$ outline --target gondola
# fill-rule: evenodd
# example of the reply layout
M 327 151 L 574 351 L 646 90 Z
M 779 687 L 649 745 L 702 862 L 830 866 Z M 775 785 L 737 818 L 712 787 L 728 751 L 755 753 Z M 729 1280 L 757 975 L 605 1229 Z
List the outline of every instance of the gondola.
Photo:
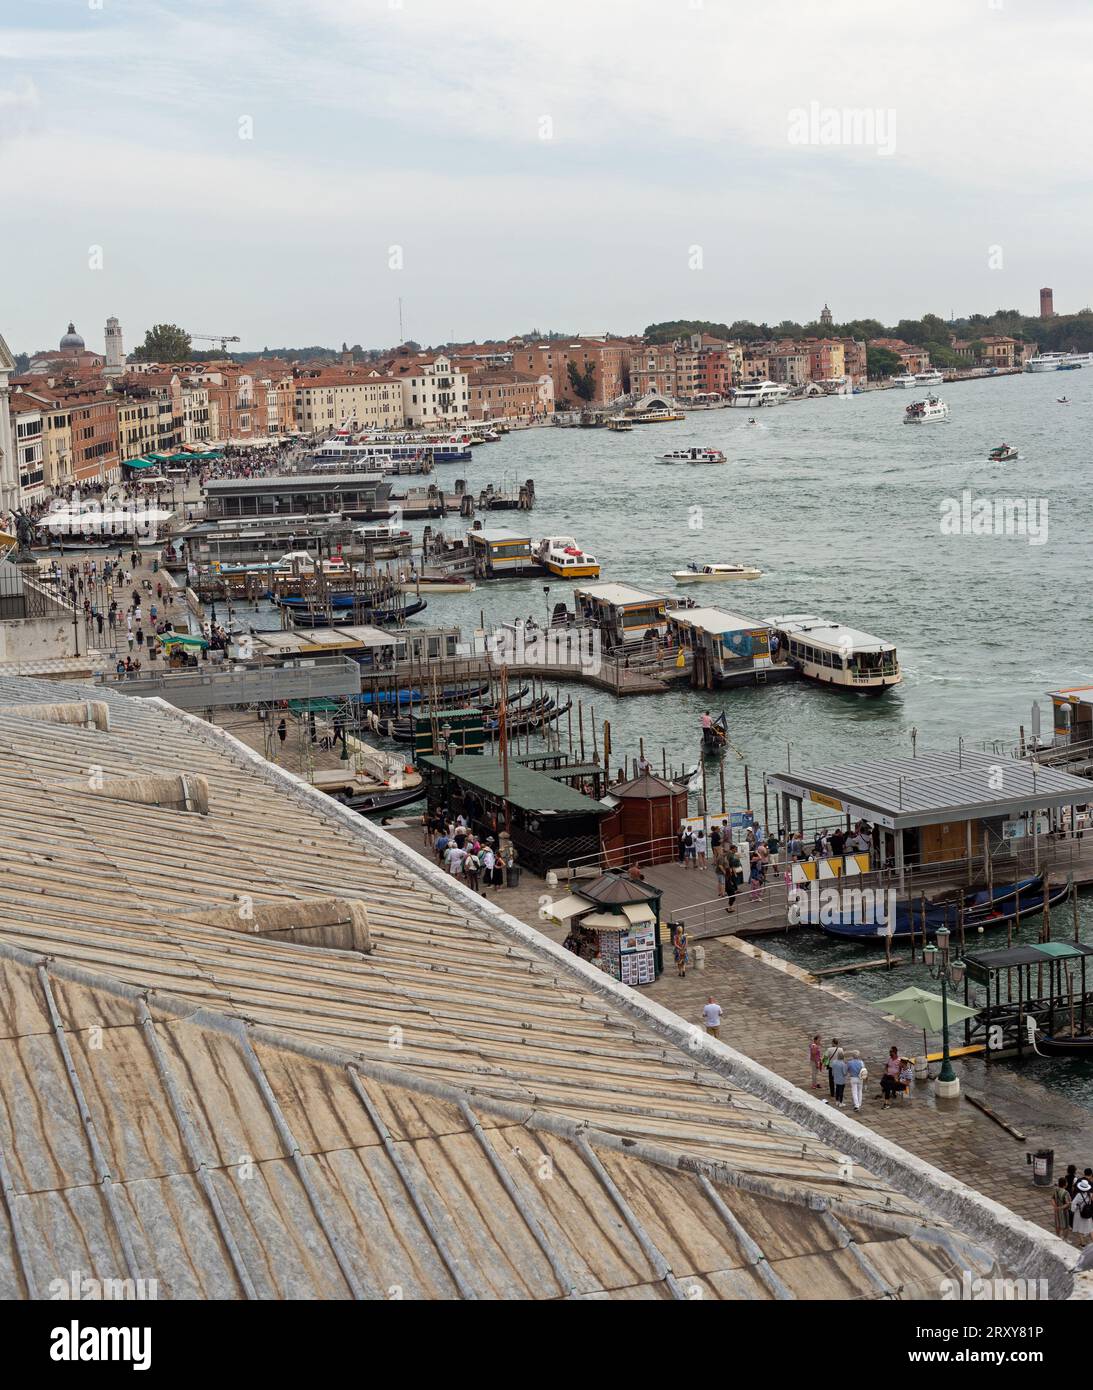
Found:
M 889 936 L 895 941 L 934 936 L 941 926 L 955 932 L 959 923 L 959 902 L 955 899 L 927 901 L 924 916 L 921 905 L 904 902 L 897 904 L 895 922 L 890 933 L 885 922 L 854 920 L 854 911 L 823 915 L 827 919 L 814 924 L 823 934 L 839 939 L 870 943 Z M 1042 913 L 1044 905 L 1044 875 L 1039 875 L 990 889 L 968 890 L 961 895 L 964 909 L 963 922 L 965 934 L 1014 924 L 1033 913 Z M 1065 900 L 1069 891 L 1068 885 L 1064 883 L 1048 891 L 1048 907 L 1053 906 Z
M 705 752 L 712 753 L 721 751 L 727 743 L 727 716 L 723 710 L 712 721 L 711 725 L 702 729 L 703 748 Z
M 351 697 L 353 703 L 367 707 L 374 706 L 396 705 L 400 707 L 421 704 L 427 701 L 462 707 L 477 700 L 489 690 L 489 684 L 484 682 L 472 687 L 447 687 L 435 692 L 415 687 L 367 692 Z
M 292 615 L 294 625 L 301 627 L 318 627 L 325 626 L 332 622 L 358 625 L 383 626 L 402 623 L 406 619 L 427 608 L 427 599 L 418 599 L 385 607 L 357 606 L 353 603 L 333 603 L 329 609 L 309 607 L 306 600 L 289 598 L 276 600 L 277 605 L 287 609 Z
M 1062 1037 L 1038 1036 L 1033 1043 L 1036 1052 L 1046 1057 L 1075 1057 L 1093 1060 L 1093 1036 L 1080 1035 L 1073 1037 Z
M 424 798 L 428 789 L 421 783 L 414 788 L 346 796 L 331 794 L 339 803 L 362 814 L 369 814 L 384 811 L 414 803 Z

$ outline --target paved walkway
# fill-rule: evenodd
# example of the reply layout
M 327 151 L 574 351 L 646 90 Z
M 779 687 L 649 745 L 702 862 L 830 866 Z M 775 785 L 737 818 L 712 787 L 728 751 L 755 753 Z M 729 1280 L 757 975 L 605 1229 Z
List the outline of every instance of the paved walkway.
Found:
M 1037 1224 L 1052 1230 L 1051 1191 L 1033 1186 L 1025 1153 L 1044 1146 L 1056 1150 L 1056 1175 L 1070 1162 L 1093 1167 L 1093 1113 L 1048 1091 L 1013 1068 L 970 1058 L 955 1063 L 965 1090 L 1026 1136 L 1020 1141 L 964 1098 L 951 1102 L 936 1099 L 930 1082 L 920 1083 L 912 1100 L 883 1109 L 878 1082 L 889 1047 L 895 1043 L 904 1055 L 921 1055 L 922 1032 L 889 1022 L 877 1010 L 836 983 L 823 985 L 782 961 L 764 956 L 760 946 L 734 938 L 712 937 L 703 941 L 705 967 L 679 979 L 667 950 L 664 973 L 647 993 L 690 1022 L 701 1023 L 701 1008 L 711 993 L 725 1009 L 722 1040 L 803 1089 L 809 1088 L 808 1043 L 814 1032 L 861 1052 L 871 1073 L 860 1122 Z M 543 900 L 565 895 L 566 885 L 550 890 L 543 879 L 524 871 L 518 888 L 495 890 L 498 905 L 559 943 L 567 932 L 538 916 Z M 647 879 L 665 888 L 665 903 L 671 909 L 706 898 L 714 874 L 665 864 L 645 869 Z M 388 829 L 420 854 L 427 854 L 419 826 Z

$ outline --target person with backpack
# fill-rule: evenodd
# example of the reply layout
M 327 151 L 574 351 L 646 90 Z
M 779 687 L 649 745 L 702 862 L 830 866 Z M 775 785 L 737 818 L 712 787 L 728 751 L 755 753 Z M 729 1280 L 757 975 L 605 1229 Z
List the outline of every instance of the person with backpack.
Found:
M 1079 1246 L 1085 1246 L 1093 1232 L 1093 1185 L 1088 1178 L 1084 1177 L 1078 1180 L 1071 1208 L 1072 1228 Z
M 683 841 L 684 867 L 687 869 L 694 868 L 696 859 L 696 847 L 694 835 L 689 827 L 684 830 Z
M 480 858 L 471 847 L 468 851 L 463 864 L 463 875 L 468 885 L 473 891 L 478 892 L 479 874 L 481 863 Z

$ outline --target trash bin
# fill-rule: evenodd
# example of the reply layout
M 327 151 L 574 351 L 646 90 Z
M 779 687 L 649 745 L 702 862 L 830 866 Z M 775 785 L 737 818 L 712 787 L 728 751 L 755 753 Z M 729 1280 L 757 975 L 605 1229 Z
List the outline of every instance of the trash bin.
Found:
M 1033 1184 L 1040 1187 L 1052 1187 L 1053 1177 L 1054 1149 L 1041 1149 L 1027 1156 L 1033 1167 Z
M 506 886 L 510 888 L 518 888 L 521 871 L 521 866 L 513 864 L 507 867 L 506 872 Z

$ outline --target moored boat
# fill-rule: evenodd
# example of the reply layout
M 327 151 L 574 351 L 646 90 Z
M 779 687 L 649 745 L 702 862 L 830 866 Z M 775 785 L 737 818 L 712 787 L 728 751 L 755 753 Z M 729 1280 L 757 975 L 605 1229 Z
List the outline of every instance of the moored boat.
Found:
M 876 637 L 821 617 L 806 615 L 784 615 L 764 619 L 773 629 L 779 647 L 802 675 L 823 685 L 865 694 L 880 694 L 902 681 L 896 646 Z
M 635 426 L 633 420 L 623 416 L 611 417 L 608 421 L 608 429 L 613 432 L 631 432 Z
M 852 889 L 843 895 L 848 905 L 842 911 L 831 912 L 821 905 L 820 920 L 815 923 L 808 922 L 810 908 L 807 900 L 799 905 L 802 923 L 817 926 L 822 933 L 839 939 L 870 943 L 890 936 L 893 941 L 934 936 L 940 928 L 958 930 L 962 909 L 965 934 L 1016 924 L 1026 917 L 1043 912 L 1046 891 L 1048 908 L 1065 900 L 1070 890 L 1068 884 L 1045 885 L 1043 874 L 986 889 L 974 889 L 946 899 L 926 900 L 924 912 L 921 901 L 897 903 L 894 922 L 887 922 Z
M 595 556 L 583 551 L 572 536 L 552 536 L 543 538 L 537 543 L 536 552 L 539 561 L 548 572 L 562 579 L 597 578 L 600 573 L 600 566 Z

